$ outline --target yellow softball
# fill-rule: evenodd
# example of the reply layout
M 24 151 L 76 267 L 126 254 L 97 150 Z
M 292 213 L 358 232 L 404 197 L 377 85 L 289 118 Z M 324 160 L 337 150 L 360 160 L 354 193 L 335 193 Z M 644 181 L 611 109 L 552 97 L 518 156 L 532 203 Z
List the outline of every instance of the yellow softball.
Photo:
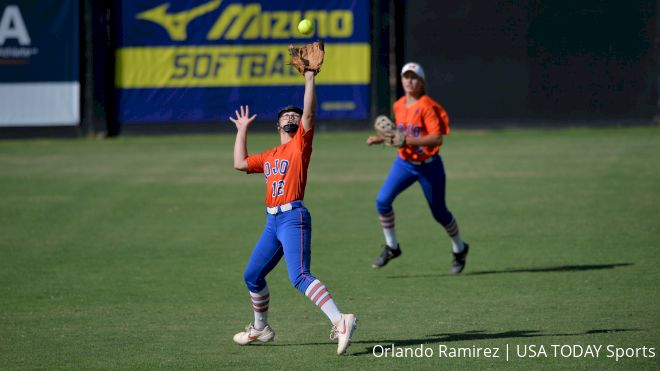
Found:
M 314 23 L 307 19 L 304 19 L 299 22 L 298 27 L 298 31 L 302 34 L 307 36 L 312 34 L 314 31 Z

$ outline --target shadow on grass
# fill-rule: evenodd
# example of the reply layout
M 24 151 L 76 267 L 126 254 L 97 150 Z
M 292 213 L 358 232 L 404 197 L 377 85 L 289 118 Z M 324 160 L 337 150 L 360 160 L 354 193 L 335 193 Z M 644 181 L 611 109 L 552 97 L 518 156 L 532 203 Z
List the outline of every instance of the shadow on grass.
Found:
M 496 270 L 478 271 L 463 273 L 464 276 L 483 275 L 493 274 L 514 273 L 538 273 L 561 272 L 572 272 L 596 270 L 611 269 L 633 265 L 633 263 L 615 263 L 611 264 L 595 264 L 571 265 L 547 267 L 527 268 L 510 269 Z M 393 279 L 408 278 L 431 277 L 454 276 L 453 274 L 443 273 L 430 273 L 428 274 L 416 274 L 406 275 L 388 276 L 385 278 Z

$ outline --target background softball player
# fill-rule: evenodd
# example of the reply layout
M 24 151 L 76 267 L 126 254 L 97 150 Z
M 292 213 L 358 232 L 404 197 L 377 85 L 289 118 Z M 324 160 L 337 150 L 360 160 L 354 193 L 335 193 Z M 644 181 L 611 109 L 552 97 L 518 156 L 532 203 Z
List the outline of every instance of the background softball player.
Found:
M 234 152 L 234 168 L 249 173 L 264 173 L 266 180 L 266 226 L 251 255 L 244 276 L 251 298 L 254 315 L 254 323 L 250 323 L 243 332 L 238 333 L 233 337 L 236 343 L 246 345 L 255 341 L 268 342 L 274 338 L 274 332 L 267 322 L 270 293 L 265 278 L 284 255 L 291 284 L 305 295 L 325 313 L 333 324 L 331 339 L 338 339 L 337 354 L 344 353 L 349 344 L 356 322 L 354 314 L 341 314 L 325 285 L 310 273 L 311 251 L 311 216 L 303 204 L 308 165 L 310 161 L 314 131 L 316 99 L 314 71 L 303 71 L 305 79 L 304 109 L 290 106 L 279 112 L 277 128 L 280 136 L 281 145 L 259 154 L 247 156 L 247 128 L 254 120 L 256 115 L 250 116 L 248 106 L 242 107 L 236 113 L 236 118 L 230 118 L 237 128 Z
M 373 263 L 373 268 L 381 268 L 391 260 L 401 255 L 401 251 L 395 232 L 395 215 L 392 204 L 396 197 L 415 182 L 419 182 L 435 220 L 442 225 L 452 240 L 453 261 L 450 270 L 456 274 L 462 272 L 465 266 L 469 245 L 461 240 L 457 222 L 446 206 L 445 197 L 445 172 L 443 162 L 439 154 L 439 149 L 443 142 L 443 136 L 450 133 L 448 116 L 443 108 L 425 93 L 425 72 L 419 64 L 413 62 L 405 64 L 400 72 L 405 95 L 396 101 L 393 106 L 396 127 L 392 126 L 392 130 L 384 130 L 377 119 L 376 125 L 379 135 L 367 137 L 368 145 L 383 143 L 399 147 L 398 153 L 390 172 L 377 197 L 376 204 L 386 243 L 383 251 Z

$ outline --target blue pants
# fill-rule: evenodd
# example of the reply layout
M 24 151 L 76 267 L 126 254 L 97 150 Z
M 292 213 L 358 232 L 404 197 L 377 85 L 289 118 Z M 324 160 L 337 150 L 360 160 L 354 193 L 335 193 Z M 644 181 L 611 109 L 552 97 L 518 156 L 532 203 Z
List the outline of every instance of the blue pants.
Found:
M 384 215 L 393 211 L 392 204 L 395 198 L 403 191 L 409 187 L 415 182 L 419 182 L 435 220 L 444 226 L 448 225 L 453 220 L 453 216 L 447 208 L 445 200 L 445 172 L 443 162 L 440 156 L 436 154 L 431 162 L 416 165 L 404 160 L 397 156 L 393 164 L 390 172 L 378 194 L 376 202 L 376 206 L 379 214 Z
M 304 294 L 309 284 L 316 279 L 310 274 L 311 254 L 311 216 L 307 209 L 299 202 L 295 202 L 292 210 L 278 213 L 274 215 L 268 214 L 264 231 L 255 246 L 249 260 L 244 275 L 244 279 L 250 292 L 259 292 L 266 287 L 265 277 L 278 263 L 284 255 L 291 284 Z

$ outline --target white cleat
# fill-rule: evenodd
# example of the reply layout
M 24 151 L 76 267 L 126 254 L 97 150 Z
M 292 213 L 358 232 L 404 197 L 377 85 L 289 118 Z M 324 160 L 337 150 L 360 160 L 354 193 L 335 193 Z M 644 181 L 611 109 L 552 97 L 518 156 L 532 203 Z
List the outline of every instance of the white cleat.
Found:
M 357 319 L 354 314 L 342 314 L 339 321 L 333 326 L 331 332 L 330 339 L 333 340 L 337 339 L 338 343 L 337 354 L 340 355 L 344 353 L 350 344 L 351 339 L 353 332 L 357 326 Z
M 257 330 L 251 322 L 246 328 L 244 332 L 240 332 L 234 335 L 233 339 L 235 343 L 242 345 L 247 345 L 253 342 L 258 341 L 264 343 L 272 341 L 275 336 L 273 329 L 267 324 L 262 330 Z

